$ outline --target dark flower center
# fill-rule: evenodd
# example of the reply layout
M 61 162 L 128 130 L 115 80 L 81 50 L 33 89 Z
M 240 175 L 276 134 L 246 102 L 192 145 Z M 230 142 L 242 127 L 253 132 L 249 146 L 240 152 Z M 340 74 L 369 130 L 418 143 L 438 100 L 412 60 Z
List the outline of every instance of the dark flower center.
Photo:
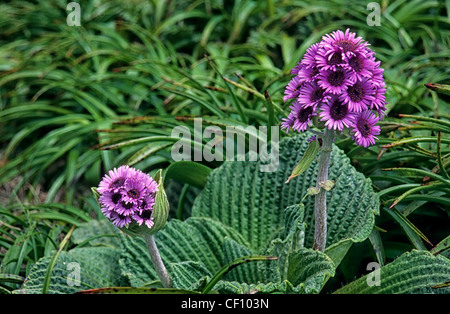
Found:
M 363 67 L 364 64 L 362 59 L 356 56 L 355 56 L 351 58 L 350 57 L 349 63 L 350 67 L 356 72 L 358 73 L 362 71 Z
M 125 182 L 125 178 L 120 177 L 115 180 L 110 184 L 109 188 L 118 188 L 122 186 L 123 186 L 124 182 Z
M 119 193 L 114 193 L 111 197 L 112 202 L 115 204 L 116 204 L 120 201 L 121 197 L 121 194 Z
M 347 40 L 342 40 L 338 42 L 337 41 L 336 45 L 341 48 L 344 52 L 345 53 L 349 51 L 353 51 L 357 48 L 356 47 L 355 43 L 352 42 Z
M 371 125 L 367 122 L 369 121 L 363 120 L 361 120 L 357 122 L 357 127 L 359 131 L 363 137 L 368 137 L 370 134 L 371 136 Z
M 335 86 L 335 87 L 340 86 L 343 84 L 345 78 L 345 74 L 343 71 L 337 70 L 339 71 L 334 71 L 329 74 L 327 78 L 327 82 L 328 81 L 330 85 Z
M 301 109 L 298 113 L 297 119 L 302 123 L 307 122 L 310 117 L 313 111 L 313 108 L 311 107 L 308 107 Z
M 310 101 L 312 102 L 316 102 L 322 100 L 323 96 L 325 90 L 321 88 L 318 88 L 314 89 L 310 96 Z
M 330 108 L 330 115 L 333 120 L 341 120 L 345 118 L 347 116 L 348 112 L 348 105 L 343 103 L 336 99 Z
M 348 88 L 347 92 L 350 98 L 353 102 L 360 102 L 364 99 L 365 93 L 365 91 L 361 84 L 356 83 L 355 85 L 348 87 Z
M 122 201 L 121 204 L 123 208 L 127 209 L 131 209 L 133 207 L 133 203 L 126 202 Z
M 148 210 L 145 210 L 145 212 L 144 210 L 140 216 L 142 218 L 146 220 L 150 219 L 152 214 L 152 211 Z
M 126 216 L 121 214 L 118 214 L 119 219 L 122 220 L 126 219 Z
M 131 189 L 127 191 L 127 195 L 131 198 L 136 199 L 138 199 L 140 195 L 139 191 L 136 189 Z
M 338 65 L 344 63 L 344 61 L 340 52 L 335 52 L 332 56 L 332 57 L 327 60 L 327 64 L 331 66 Z

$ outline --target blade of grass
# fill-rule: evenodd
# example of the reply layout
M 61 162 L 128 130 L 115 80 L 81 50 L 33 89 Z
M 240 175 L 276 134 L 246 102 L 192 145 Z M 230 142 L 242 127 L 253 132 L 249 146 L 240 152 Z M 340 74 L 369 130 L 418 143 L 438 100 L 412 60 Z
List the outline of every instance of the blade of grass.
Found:
M 440 170 L 444 177 L 450 180 L 450 177 L 445 168 L 445 166 L 442 159 L 441 150 L 441 133 L 439 130 L 437 138 L 437 159 L 439 167 Z
M 46 271 L 43 281 L 42 292 L 42 294 L 47 294 L 49 290 L 52 273 L 58 257 L 64 248 L 67 244 L 76 226 L 74 224 L 61 242 L 58 249 L 54 254 L 51 259 L 47 268 Z
M 247 123 L 248 123 L 248 121 L 247 117 L 244 112 L 241 105 L 238 100 L 234 92 L 231 88 L 228 82 L 224 77 L 212 60 L 205 53 L 205 57 L 208 62 L 214 70 L 223 80 L 231 96 L 232 102 L 234 106 L 237 110 L 241 118 L 242 122 Z

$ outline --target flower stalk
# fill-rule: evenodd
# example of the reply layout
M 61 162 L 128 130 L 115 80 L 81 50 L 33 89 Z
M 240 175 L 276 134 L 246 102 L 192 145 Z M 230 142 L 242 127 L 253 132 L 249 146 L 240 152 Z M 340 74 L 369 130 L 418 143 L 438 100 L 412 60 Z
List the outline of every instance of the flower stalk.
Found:
M 314 249 L 323 252 L 325 251 L 327 234 L 327 201 L 326 194 L 327 190 L 324 186 L 328 180 L 328 171 L 332 149 L 332 144 L 335 137 L 335 131 L 326 129 L 325 134 L 322 138 L 322 145 L 320 151 L 319 164 L 316 187 L 318 192 L 315 196 L 315 234 Z
M 172 286 L 170 278 L 159 253 L 154 237 L 152 234 L 145 234 L 144 237 L 146 244 L 147 248 L 149 252 L 152 263 L 162 284 L 164 288 L 171 288 Z

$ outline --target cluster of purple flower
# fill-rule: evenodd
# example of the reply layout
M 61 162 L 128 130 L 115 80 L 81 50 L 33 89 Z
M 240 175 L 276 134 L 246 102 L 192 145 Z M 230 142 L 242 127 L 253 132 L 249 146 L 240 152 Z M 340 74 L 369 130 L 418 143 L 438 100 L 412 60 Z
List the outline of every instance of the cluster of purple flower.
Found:
M 157 182 L 148 175 L 138 170 L 125 165 L 111 170 L 108 175 L 105 175 L 99 185 L 97 191 L 100 195 L 99 200 L 103 214 L 115 225 L 120 228 L 127 227 L 130 223 L 135 222 L 140 225 L 145 224 L 149 229 L 154 225 L 152 214 L 155 201 L 155 196 L 158 189 Z
M 291 73 L 295 75 L 286 88 L 283 100 L 294 99 L 289 116 L 282 121 L 282 128 L 287 130 L 291 128 L 297 131 L 304 131 L 313 124 L 312 120 L 314 116 L 324 122 L 326 128 L 341 131 L 345 128 L 349 128 L 357 144 L 366 147 L 375 144 L 376 135 L 380 135 L 380 127 L 375 124 L 386 115 L 385 86 L 383 75 L 383 70 L 380 66 L 380 62 L 375 60 L 375 53 L 369 48 L 369 44 L 347 29 L 345 33 L 339 30 L 323 36 L 322 41 L 311 46 L 306 52 L 300 63 L 292 69 Z

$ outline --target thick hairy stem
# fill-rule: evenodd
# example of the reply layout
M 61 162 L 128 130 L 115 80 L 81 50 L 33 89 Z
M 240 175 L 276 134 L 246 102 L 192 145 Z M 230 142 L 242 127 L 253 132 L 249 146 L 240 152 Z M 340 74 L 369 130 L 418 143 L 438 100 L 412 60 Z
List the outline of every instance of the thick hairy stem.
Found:
M 320 191 L 315 197 L 315 236 L 314 249 L 324 252 L 326 246 L 327 230 L 327 207 L 326 190 L 321 186 L 326 183 L 328 179 L 328 171 L 330 158 L 335 134 L 334 130 L 330 130 L 326 129 L 325 134 L 322 138 L 322 144 L 319 159 L 319 167 L 317 177 L 317 183 L 316 188 Z
M 160 280 L 161 280 L 162 284 L 165 288 L 171 288 L 172 286 L 170 278 L 168 273 L 164 265 L 156 245 L 155 239 L 154 239 L 153 235 L 146 235 L 144 236 L 146 243 L 147 247 L 150 254 L 151 259 Z

